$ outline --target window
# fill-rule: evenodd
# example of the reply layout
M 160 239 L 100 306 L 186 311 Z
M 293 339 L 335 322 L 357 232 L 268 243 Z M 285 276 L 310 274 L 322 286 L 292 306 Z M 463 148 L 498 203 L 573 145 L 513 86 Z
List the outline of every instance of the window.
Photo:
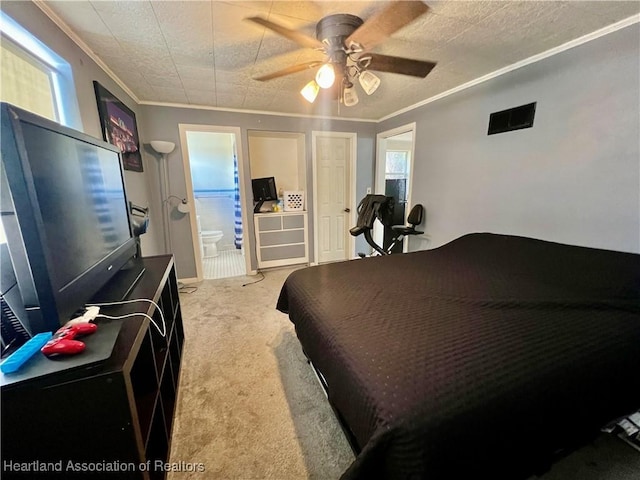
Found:
M 82 126 L 71 68 L 68 63 L 3 12 L 0 10 L 0 100 L 14 105 L 78 130 L 82 130 Z M 0 244 L 7 241 L 3 226 L 0 221 Z
M 0 100 L 10 103 L 19 107 L 55 121 L 59 121 L 56 106 L 51 72 L 49 68 L 8 39 L 3 38 L 0 47 L 0 60 L 2 67 L 0 71 Z
M 408 177 L 408 159 L 409 151 L 398 151 L 388 150 L 386 154 L 386 158 L 385 179 L 400 179 Z
M 0 12 L 0 100 L 4 101 L 76 129 L 82 130 L 82 126 L 70 64 L 50 49 L 3 12 Z

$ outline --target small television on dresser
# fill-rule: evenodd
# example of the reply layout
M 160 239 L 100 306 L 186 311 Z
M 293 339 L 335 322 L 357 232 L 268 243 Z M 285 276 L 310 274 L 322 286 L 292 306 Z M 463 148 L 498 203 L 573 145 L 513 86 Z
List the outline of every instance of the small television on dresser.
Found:
M 257 202 L 254 208 L 254 213 L 259 213 L 262 206 L 265 201 L 278 201 L 276 186 L 274 177 L 266 177 L 264 178 L 252 179 L 252 184 L 253 198 L 254 202 Z
M 2 102 L 0 106 L 2 135 L 1 140 L 1 190 L 2 221 L 12 265 L 27 316 L 22 322 L 31 335 L 42 332 L 55 330 L 70 319 L 136 255 L 136 242 L 131 228 L 120 153 L 113 145 Z

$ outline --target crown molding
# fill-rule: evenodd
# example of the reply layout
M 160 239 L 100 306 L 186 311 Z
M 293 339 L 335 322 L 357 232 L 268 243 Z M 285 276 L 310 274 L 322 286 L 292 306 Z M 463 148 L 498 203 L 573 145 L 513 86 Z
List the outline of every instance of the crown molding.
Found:
M 131 90 L 91 49 L 43 0 L 31 0 L 35 5 L 51 20 L 119 86 L 139 105 L 161 106 L 175 108 L 185 108 L 203 110 L 222 111 L 226 112 L 293 117 L 296 118 L 306 118 L 339 121 L 345 121 L 377 123 L 377 119 L 350 118 L 289 113 L 283 112 L 277 112 L 214 107 L 203 105 L 181 104 L 177 103 L 142 101 Z
M 378 120 L 372 119 L 339 117 L 333 116 L 326 116 L 269 111 L 253 110 L 228 108 L 199 105 L 175 103 L 144 101 L 139 101 L 139 105 L 158 106 L 176 108 L 180 108 L 217 111 L 233 113 L 239 113 L 259 115 L 265 115 L 289 117 L 327 120 L 336 121 L 350 121 L 355 122 L 378 123 Z
M 215 107 L 202 105 L 197 105 L 163 102 L 141 101 L 129 88 L 56 13 L 51 10 L 44 0 L 32 0 L 35 5 L 49 18 L 115 82 L 139 105 L 159 106 L 175 108 L 182 108 L 252 114 L 343 121 L 347 121 L 371 123 L 379 123 L 472 87 L 531 64 L 541 61 L 570 49 L 576 47 L 640 22 L 640 14 L 637 14 L 568 42 L 510 65 L 431 97 L 377 119 L 351 118 L 290 113 Z
M 80 37 L 48 6 L 44 0 L 31 0 L 35 5 L 51 20 L 86 54 L 121 88 L 133 99 L 136 104 L 140 104 L 140 100 L 122 80 L 102 61 Z
M 561 45 L 527 58 L 451 89 L 407 107 L 384 116 L 376 121 L 379 123 L 415 109 L 433 102 L 503 75 L 528 65 L 541 61 L 570 49 L 576 47 L 640 22 L 640 13 L 632 16 Z

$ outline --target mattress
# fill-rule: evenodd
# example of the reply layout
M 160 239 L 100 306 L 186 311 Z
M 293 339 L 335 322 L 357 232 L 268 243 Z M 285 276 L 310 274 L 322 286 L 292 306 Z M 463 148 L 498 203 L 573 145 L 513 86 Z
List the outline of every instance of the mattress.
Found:
M 605 423 L 640 408 L 640 382 L 636 381 L 640 357 L 640 255 L 565 245 L 522 237 L 481 233 L 466 235 L 436 249 L 405 254 L 367 258 L 307 268 L 293 272 L 284 283 L 276 308 L 288 313 L 304 351 L 326 380 L 328 397 L 357 443 L 358 455 L 342 479 L 436 479 L 485 474 L 493 478 L 523 478 L 546 469 L 561 450 L 571 449 L 592 438 Z

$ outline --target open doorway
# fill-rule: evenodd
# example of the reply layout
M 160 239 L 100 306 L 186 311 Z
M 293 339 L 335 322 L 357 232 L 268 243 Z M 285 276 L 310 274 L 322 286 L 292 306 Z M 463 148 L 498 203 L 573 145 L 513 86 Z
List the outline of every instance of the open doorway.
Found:
M 195 214 L 191 219 L 194 254 L 198 279 L 214 279 L 245 275 L 250 269 L 250 260 L 245 244 L 246 207 L 244 200 L 242 162 L 239 129 L 234 127 L 223 127 L 179 124 L 187 185 L 187 192 L 195 208 Z
M 392 221 L 394 225 L 405 225 L 407 215 L 411 207 L 412 164 L 414 155 L 415 143 L 415 123 L 406 125 L 377 134 L 377 152 L 376 171 L 375 192 L 394 197 L 394 213 Z M 384 228 L 377 222 L 374 229 L 374 240 L 386 250 L 392 242 L 393 232 L 390 228 Z M 402 243 L 395 246 L 392 253 L 406 252 L 408 248 L 407 236 Z

